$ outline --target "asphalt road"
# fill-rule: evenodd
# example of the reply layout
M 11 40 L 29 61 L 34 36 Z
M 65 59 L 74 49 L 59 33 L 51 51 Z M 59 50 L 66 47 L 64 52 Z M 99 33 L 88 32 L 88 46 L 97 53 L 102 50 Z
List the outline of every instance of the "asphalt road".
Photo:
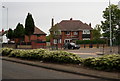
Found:
M 5 61 L 3 59 L 2 64 L 2 78 L 5 79 L 96 79 L 96 78 L 85 76 L 79 75 L 68 73 L 56 71 L 48 69 L 38 67 L 26 65 L 25 64 L 21 64 L 7 61 Z

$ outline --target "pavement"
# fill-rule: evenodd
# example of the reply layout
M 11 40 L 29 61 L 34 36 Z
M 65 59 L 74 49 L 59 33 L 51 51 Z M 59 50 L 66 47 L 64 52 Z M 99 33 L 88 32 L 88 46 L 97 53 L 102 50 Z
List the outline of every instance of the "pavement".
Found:
M 1 56 L 0 59 L 4 60 L 18 63 L 25 64 L 33 66 L 40 67 L 53 70 L 64 72 L 75 74 L 80 75 L 93 77 L 103 79 L 108 81 L 112 81 L 119 80 L 120 78 L 120 72 L 108 72 L 95 70 L 81 66 L 81 65 L 66 64 L 61 64 L 49 63 L 45 63 L 41 61 L 33 61 L 20 59 L 16 58 L 10 57 Z

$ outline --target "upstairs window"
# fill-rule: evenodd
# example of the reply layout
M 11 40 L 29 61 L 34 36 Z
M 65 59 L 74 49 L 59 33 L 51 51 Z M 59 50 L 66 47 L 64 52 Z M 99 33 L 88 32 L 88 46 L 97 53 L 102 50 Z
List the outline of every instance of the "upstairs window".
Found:
M 59 31 L 54 31 L 54 34 L 57 35 L 61 35 L 61 30 L 57 30 Z
M 90 30 L 83 30 L 83 34 L 90 34 Z
M 70 35 L 70 32 L 68 31 L 65 32 L 66 35 Z
M 74 35 L 78 35 L 78 32 L 74 32 Z

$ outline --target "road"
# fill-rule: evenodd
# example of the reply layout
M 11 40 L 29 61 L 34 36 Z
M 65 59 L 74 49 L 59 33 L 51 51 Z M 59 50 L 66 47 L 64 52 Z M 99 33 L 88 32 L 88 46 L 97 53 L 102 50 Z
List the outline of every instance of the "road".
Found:
M 2 67 L 2 78 L 5 79 L 96 79 L 96 78 L 85 76 L 79 75 L 68 73 L 57 71 L 52 70 L 38 67 L 26 65 L 24 64 L 17 63 L 6 61 L 3 60 L 2 63 L 3 64 Z

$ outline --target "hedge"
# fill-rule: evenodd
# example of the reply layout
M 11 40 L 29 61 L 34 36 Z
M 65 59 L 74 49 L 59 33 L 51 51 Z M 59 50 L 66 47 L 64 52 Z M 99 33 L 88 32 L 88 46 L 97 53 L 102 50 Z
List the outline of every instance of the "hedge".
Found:
M 113 70 L 119 70 L 120 72 L 120 55 L 118 54 L 108 54 L 110 55 L 105 55 L 101 57 L 95 57 L 97 58 L 91 57 L 87 58 L 83 60 L 83 65 L 86 66 L 99 70 L 104 70 L 108 71 Z
M 14 49 L 14 50 L 10 48 L 3 48 L 2 51 L 2 55 L 5 56 L 14 57 L 27 59 L 31 59 L 43 61 L 50 62 L 65 63 L 69 63 L 78 64 L 82 62 L 81 60 L 83 60 L 81 58 L 76 55 L 72 53 L 70 53 L 63 51 L 50 51 L 43 49 L 38 49 L 28 50 Z
M 40 49 L 26 50 L 15 49 L 9 48 L 2 48 L 2 50 L 0 50 L 1 53 L 2 51 L 2 55 L 5 56 L 20 58 L 22 58 L 32 60 L 36 60 L 48 62 L 63 63 L 81 64 L 81 65 L 92 68 L 99 70 L 113 71 L 114 70 L 120 71 L 120 55 L 118 54 L 111 54 L 105 55 L 101 57 L 94 57 L 84 58 L 84 59 L 80 57 L 79 57 L 76 55 L 75 54 L 63 51 L 49 51 L 44 49 Z
M 77 39 L 76 44 L 105 44 L 107 43 L 103 40 L 78 40 Z

